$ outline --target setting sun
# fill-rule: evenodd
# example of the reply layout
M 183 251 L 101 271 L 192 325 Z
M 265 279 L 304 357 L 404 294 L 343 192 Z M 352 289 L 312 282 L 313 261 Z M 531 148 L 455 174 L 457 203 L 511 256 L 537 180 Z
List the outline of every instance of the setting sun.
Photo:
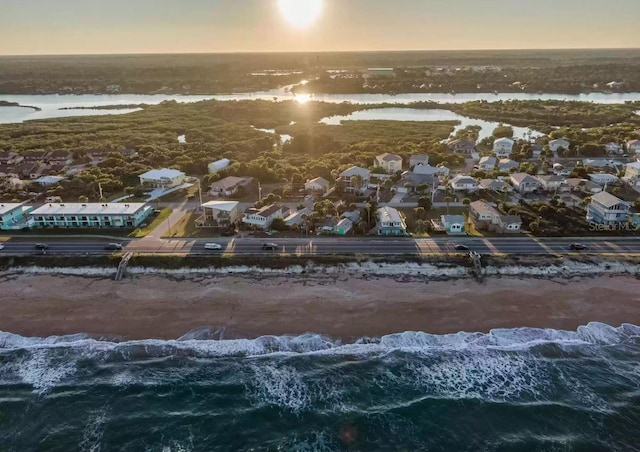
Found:
M 323 0 L 278 0 L 278 5 L 283 18 L 292 25 L 301 28 L 308 26 L 317 20 L 322 10 L 323 4 Z

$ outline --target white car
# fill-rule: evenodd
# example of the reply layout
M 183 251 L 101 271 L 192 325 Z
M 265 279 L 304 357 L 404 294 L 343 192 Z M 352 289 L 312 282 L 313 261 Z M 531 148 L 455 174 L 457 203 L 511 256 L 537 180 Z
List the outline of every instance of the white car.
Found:
M 0 250 L 4 249 L 4 245 L 2 244 L 0 244 Z
M 223 247 L 219 244 L 215 243 L 206 243 L 203 247 L 207 250 L 221 250 L 222 248 Z

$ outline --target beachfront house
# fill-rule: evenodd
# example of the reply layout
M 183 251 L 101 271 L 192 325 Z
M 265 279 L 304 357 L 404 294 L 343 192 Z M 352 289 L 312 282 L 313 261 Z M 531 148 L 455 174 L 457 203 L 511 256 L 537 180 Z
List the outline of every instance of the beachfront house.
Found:
M 493 144 L 493 152 L 496 158 L 505 158 L 509 156 L 512 152 L 514 144 L 514 140 L 505 137 L 501 138 L 495 140 Z
M 510 175 L 510 179 L 513 186 L 518 192 L 523 194 L 528 193 L 537 192 L 541 188 L 541 184 L 539 180 L 530 175 L 526 173 L 514 173 Z
M 444 231 L 449 235 L 462 235 L 466 233 L 466 220 L 465 216 L 461 215 L 442 215 L 440 218 L 440 222 Z
M 496 207 L 482 200 L 475 201 L 470 204 L 470 218 L 477 230 L 485 230 L 490 232 L 503 233 L 517 233 L 521 231 L 522 221 L 520 217 L 516 215 L 504 215 L 499 212 Z
M 33 209 L 31 206 L 27 206 L 23 203 L 0 203 L 0 230 L 18 230 L 30 227 L 33 225 L 33 221 L 29 216 L 29 212 Z
M 51 227 L 60 228 L 135 228 L 144 222 L 154 209 L 144 203 L 47 203 L 30 212 L 30 216 L 38 227 L 47 228 Z
M 407 235 L 407 228 L 404 215 L 396 209 L 391 207 L 382 207 L 377 210 L 376 215 L 377 220 L 376 231 L 376 235 L 387 236 L 402 236 Z
M 253 209 L 244 214 L 242 221 L 244 224 L 255 227 L 260 229 L 267 230 L 271 227 L 271 223 L 276 219 L 284 219 L 289 215 L 290 209 L 287 207 L 274 204 L 269 206 L 266 206 L 258 210 Z
M 626 202 L 607 192 L 603 191 L 592 196 L 590 204 L 587 207 L 587 213 L 586 217 L 587 221 L 609 226 L 613 226 L 627 222 L 630 212 L 630 203 Z
M 184 172 L 174 169 L 162 168 L 164 169 L 155 169 L 147 172 L 139 176 L 140 184 L 146 187 L 161 188 L 167 189 L 177 187 L 183 184 L 186 177 Z
M 235 201 L 212 201 L 202 204 L 203 215 L 196 220 L 196 226 L 203 228 L 219 228 L 227 229 L 237 224 L 240 220 L 239 203 Z
M 402 170 L 402 166 L 403 160 L 399 155 L 387 153 L 385 153 L 375 157 L 374 166 L 378 168 L 382 168 L 385 172 L 391 174 Z

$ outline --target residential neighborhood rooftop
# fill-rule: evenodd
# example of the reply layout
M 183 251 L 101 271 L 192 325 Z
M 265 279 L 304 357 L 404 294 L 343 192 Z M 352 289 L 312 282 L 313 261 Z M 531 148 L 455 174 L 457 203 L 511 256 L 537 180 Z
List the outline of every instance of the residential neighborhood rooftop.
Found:
M 210 201 L 201 205 L 205 208 L 210 208 L 222 211 L 230 212 L 237 208 L 240 202 L 234 201 Z
M 21 207 L 25 203 L 0 203 L 0 215 L 3 215 Z
M 130 215 L 134 214 L 145 207 L 146 203 L 54 203 L 42 205 L 31 212 L 31 216 L 46 215 Z
M 145 179 L 173 179 L 184 175 L 185 173 L 181 171 L 174 169 L 162 168 L 164 169 L 154 169 L 147 172 L 139 176 Z
M 597 202 L 607 207 L 611 207 L 621 203 L 626 203 L 626 202 L 615 196 L 605 191 L 596 194 L 592 196 L 592 202 Z

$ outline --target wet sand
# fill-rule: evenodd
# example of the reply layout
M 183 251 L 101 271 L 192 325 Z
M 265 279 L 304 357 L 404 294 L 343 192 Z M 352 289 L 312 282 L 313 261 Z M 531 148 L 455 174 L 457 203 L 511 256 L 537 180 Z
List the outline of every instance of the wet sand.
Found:
M 136 276 L 117 283 L 106 278 L 50 275 L 4 275 L 0 280 L 0 330 L 28 336 L 43 336 L 81 333 L 126 339 L 156 338 L 173 339 L 199 327 L 226 327 L 226 337 L 253 337 L 264 335 L 319 333 L 345 338 L 381 335 L 411 330 L 442 334 L 463 331 L 486 332 L 493 328 L 536 327 L 574 330 L 581 325 L 595 320 L 617 326 L 623 323 L 640 324 L 640 281 L 632 277 L 610 276 L 553 280 L 502 278 L 489 278 L 482 285 L 471 279 L 429 282 L 416 279 L 400 281 L 389 278 L 323 277 L 317 276 L 264 277 L 240 276 L 187 277 Z

